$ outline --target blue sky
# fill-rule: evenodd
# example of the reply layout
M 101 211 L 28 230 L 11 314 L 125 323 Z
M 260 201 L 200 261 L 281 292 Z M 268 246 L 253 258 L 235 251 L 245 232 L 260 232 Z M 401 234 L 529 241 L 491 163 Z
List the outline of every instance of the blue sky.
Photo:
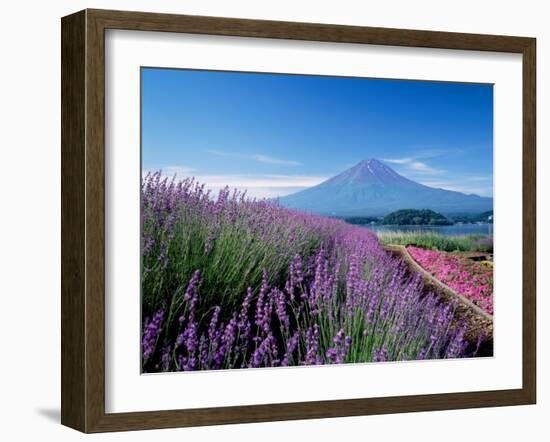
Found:
M 311 186 L 339 173 L 364 159 L 377 158 L 408 178 L 431 186 L 492 197 L 493 149 L 493 89 L 491 85 L 315 76 L 200 71 L 142 68 L 142 169 L 148 171 L 162 169 L 165 174 L 195 177 L 215 191 L 225 185 L 246 189 L 250 196 L 269 197 L 285 195 Z

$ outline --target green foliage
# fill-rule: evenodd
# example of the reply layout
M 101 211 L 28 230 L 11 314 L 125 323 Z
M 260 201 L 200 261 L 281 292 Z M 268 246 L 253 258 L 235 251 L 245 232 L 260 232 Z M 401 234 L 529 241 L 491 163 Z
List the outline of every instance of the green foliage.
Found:
M 488 223 L 492 224 L 494 220 L 493 210 L 488 211 L 478 214 L 459 214 L 449 215 L 449 217 L 453 222 L 470 223 L 475 223 L 479 222 Z
M 268 272 L 270 284 L 276 285 L 281 282 L 275 278 L 284 279 L 292 257 L 297 254 L 306 258 L 318 250 L 320 239 L 315 234 L 299 229 L 291 230 L 283 223 L 272 223 L 270 232 L 262 239 L 245 217 L 232 219 L 220 216 L 215 222 L 208 222 L 195 212 L 182 210 L 172 229 L 171 235 L 167 242 L 166 261 L 160 261 L 156 252 L 143 257 L 144 271 L 142 279 L 143 302 L 148 311 L 153 312 L 161 306 L 167 296 L 182 296 L 188 282 L 196 270 L 201 269 L 202 302 L 206 305 L 219 305 L 224 308 L 233 309 L 241 300 L 248 287 L 260 287 L 263 271 Z M 157 245 L 163 241 L 164 232 L 155 231 L 152 226 L 144 225 L 144 234 L 155 238 Z M 292 232 L 293 238 L 287 237 Z
M 392 225 L 450 225 L 453 223 L 450 221 L 441 214 L 428 209 L 423 209 L 419 210 L 415 209 L 403 209 L 391 213 L 385 216 L 381 224 Z
M 487 237 L 480 235 L 458 236 L 447 236 L 432 232 L 425 231 L 413 232 L 394 231 L 392 232 L 379 232 L 378 235 L 380 240 L 385 244 L 391 244 L 407 246 L 411 245 L 424 248 L 448 252 L 454 252 L 458 251 L 463 252 L 477 252 L 492 253 L 493 249 L 493 242 L 491 237 Z

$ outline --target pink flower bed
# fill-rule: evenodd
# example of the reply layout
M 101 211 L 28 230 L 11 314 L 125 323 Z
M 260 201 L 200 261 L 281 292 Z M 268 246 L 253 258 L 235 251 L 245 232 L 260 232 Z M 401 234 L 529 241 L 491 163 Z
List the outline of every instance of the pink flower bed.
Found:
M 493 277 L 492 270 L 486 268 L 480 264 L 458 256 L 437 251 L 429 250 L 411 246 L 407 246 L 407 250 L 412 257 L 427 271 L 439 280 L 457 292 L 471 301 L 489 314 L 493 314 Z

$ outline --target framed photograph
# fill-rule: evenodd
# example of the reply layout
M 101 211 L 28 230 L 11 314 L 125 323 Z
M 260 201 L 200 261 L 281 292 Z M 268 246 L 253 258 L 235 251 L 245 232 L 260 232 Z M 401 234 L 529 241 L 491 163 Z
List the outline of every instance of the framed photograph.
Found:
M 529 404 L 536 401 L 535 288 L 536 275 L 535 38 L 98 10 L 87 10 L 62 18 L 62 423 L 84 433 Z

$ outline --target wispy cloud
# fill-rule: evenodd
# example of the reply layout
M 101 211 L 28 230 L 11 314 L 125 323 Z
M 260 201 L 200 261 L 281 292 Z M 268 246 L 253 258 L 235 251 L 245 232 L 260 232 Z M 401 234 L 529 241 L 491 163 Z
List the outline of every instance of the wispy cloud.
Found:
M 464 149 L 458 148 L 429 148 L 427 149 L 421 149 L 415 152 L 414 157 L 416 159 L 429 159 L 443 156 L 447 155 L 458 154 L 462 154 L 465 152 Z
M 408 158 L 391 158 L 383 159 L 385 162 L 393 164 L 407 164 L 413 161 L 413 160 L 414 159 L 406 157 Z
M 326 180 L 329 177 L 321 176 L 291 175 L 199 175 L 195 177 L 199 182 L 205 183 L 206 187 L 214 192 L 218 191 L 226 186 L 232 188 L 236 188 L 242 191 L 246 191 L 249 196 L 259 198 L 272 198 L 287 195 L 316 185 Z
M 387 158 L 382 160 L 386 162 L 392 164 L 396 164 L 404 167 L 406 170 L 424 175 L 434 175 L 441 174 L 446 171 L 442 169 L 437 169 L 430 166 L 424 162 L 417 160 L 417 157 L 403 157 L 401 158 Z
M 248 196 L 256 198 L 274 198 L 290 194 L 317 185 L 330 177 L 324 176 L 302 175 L 250 174 L 238 174 L 234 175 L 228 174 L 214 175 L 206 174 L 202 174 L 191 168 L 184 166 L 169 166 L 162 169 L 163 176 L 171 177 L 175 175 L 179 179 L 190 177 L 194 177 L 199 183 L 204 183 L 206 188 L 212 191 L 214 195 L 227 186 L 238 189 L 246 192 Z M 153 170 L 145 170 L 144 175 L 148 172 L 153 172 Z
M 493 197 L 493 188 L 492 175 L 482 176 L 473 176 L 465 175 L 452 179 L 444 179 L 436 180 L 430 179 L 420 180 L 421 184 L 427 185 L 427 186 L 460 192 L 467 194 L 475 194 L 481 196 Z
M 293 166 L 301 166 L 302 163 L 292 160 L 281 159 L 266 155 L 262 154 L 256 154 L 246 155 L 235 153 L 209 149 L 207 152 L 214 155 L 235 158 L 252 160 L 258 162 L 268 164 L 280 165 Z
M 395 158 L 387 158 L 382 160 L 388 163 L 403 166 L 403 171 L 408 171 L 425 175 L 438 175 L 446 172 L 446 170 L 435 168 L 429 165 L 426 161 L 434 158 L 456 154 L 464 153 L 464 149 L 456 148 L 430 148 L 426 149 L 418 149 L 411 155 Z
M 436 169 L 429 166 L 426 163 L 417 161 L 413 161 L 407 164 L 407 166 L 411 169 L 418 172 L 425 174 L 429 174 L 431 175 L 444 173 L 446 171 L 441 169 Z
M 434 149 L 420 152 L 416 155 L 396 158 L 387 158 L 382 161 L 396 165 L 396 169 L 408 177 L 425 185 L 432 187 L 461 192 L 468 194 L 476 194 L 482 196 L 493 196 L 493 190 L 492 175 L 476 175 L 451 173 L 446 170 L 433 167 L 424 160 L 451 153 L 459 153 L 463 151 L 459 149 L 443 150 L 445 149 L 437 150 Z
M 301 164 L 302 163 L 296 161 L 290 160 L 284 160 L 275 158 L 265 155 L 259 154 L 255 154 L 257 155 L 252 155 L 252 158 L 260 162 L 270 164 L 286 165 L 293 166 L 300 166 Z

